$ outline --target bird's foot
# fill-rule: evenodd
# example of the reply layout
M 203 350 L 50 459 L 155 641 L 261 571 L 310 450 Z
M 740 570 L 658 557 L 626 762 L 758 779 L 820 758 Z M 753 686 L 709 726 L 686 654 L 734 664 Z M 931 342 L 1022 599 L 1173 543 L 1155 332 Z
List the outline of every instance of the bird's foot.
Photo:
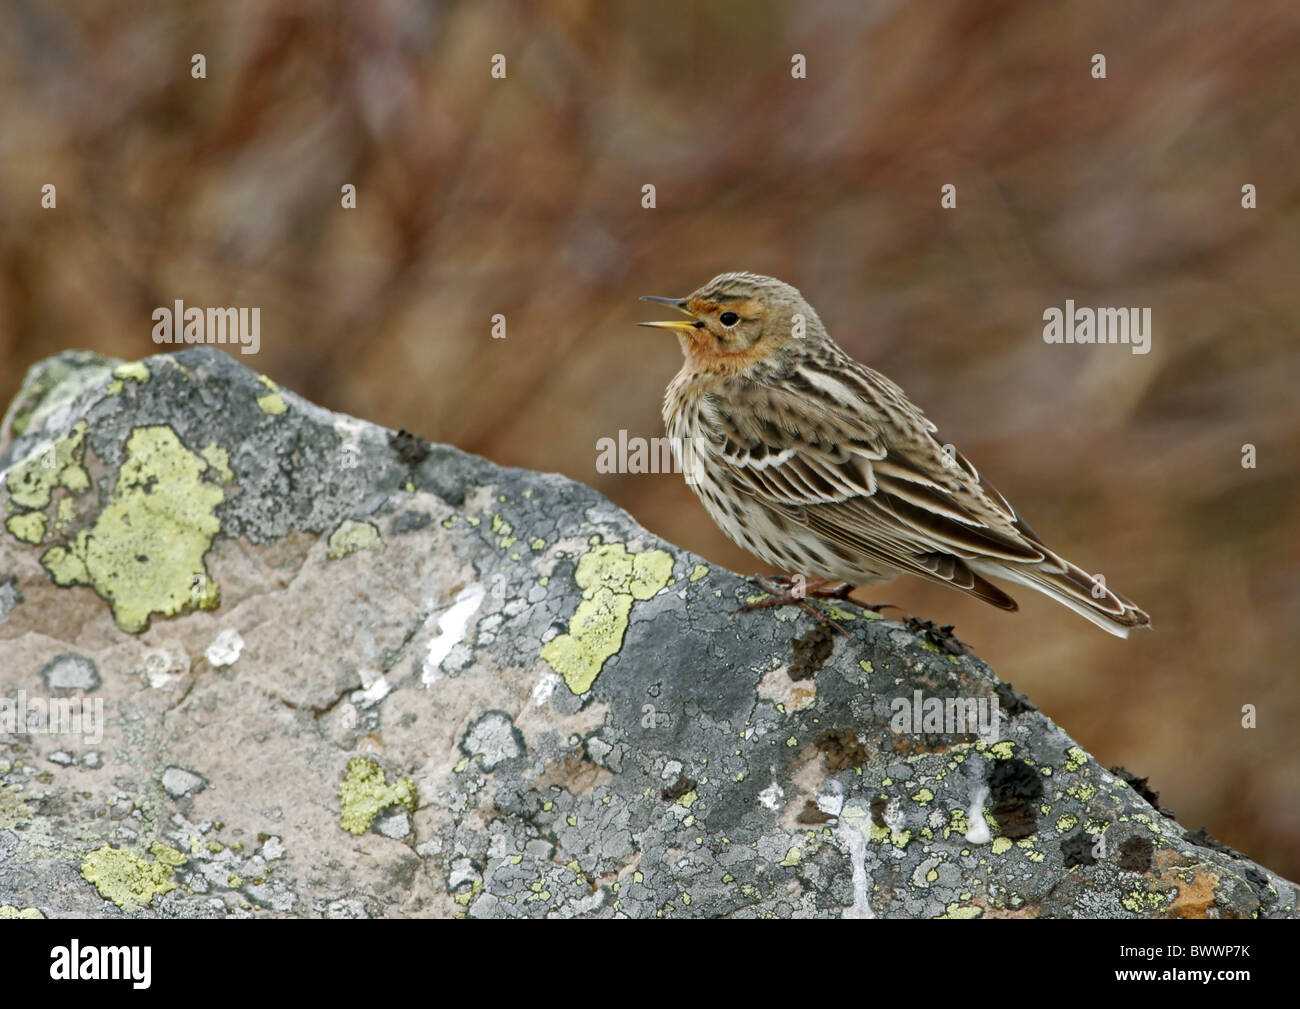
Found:
M 768 598 L 746 604 L 737 612 L 748 612 L 760 609 L 796 605 L 811 615 L 821 624 L 832 627 L 847 637 L 847 632 L 835 622 L 808 603 L 808 599 L 830 599 L 846 601 L 853 588 L 852 584 L 826 579 L 805 579 L 798 577 L 756 575 L 753 580 L 768 594 Z
M 811 598 L 830 599 L 847 602 L 859 608 L 877 613 L 886 608 L 897 608 L 895 604 L 885 603 L 862 603 L 849 597 L 854 587 L 851 583 L 828 579 L 803 579 L 798 577 L 757 575 L 752 578 L 771 598 L 746 605 L 742 611 L 755 609 L 794 604 L 803 599 Z

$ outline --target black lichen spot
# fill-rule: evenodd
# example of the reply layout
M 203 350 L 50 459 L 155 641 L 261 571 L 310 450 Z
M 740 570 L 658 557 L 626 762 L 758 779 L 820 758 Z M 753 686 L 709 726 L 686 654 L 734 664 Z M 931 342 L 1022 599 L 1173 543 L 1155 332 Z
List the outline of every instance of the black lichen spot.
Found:
M 395 452 L 400 460 L 407 465 L 414 466 L 422 462 L 429 454 L 431 446 L 426 440 L 402 428 L 396 434 L 390 433 L 388 437 L 388 444 Z
M 824 730 L 816 736 L 814 742 L 818 749 L 822 751 L 828 772 L 835 772 L 860 766 L 867 760 L 867 752 L 852 729 L 847 728 L 839 730 Z
M 689 778 L 683 774 L 679 774 L 675 782 L 661 790 L 661 799 L 666 802 L 673 802 L 685 795 L 695 788 L 698 782 Z
M 1117 765 L 1110 768 L 1111 772 L 1126 782 L 1134 791 L 1154 808 L 1163 815 L 1172 819 L 1176 817 L 1172 811 L 1159 805 L 1159 793 L 1149 787 L 1148 777 L 1139 777 L 1126 770 L 1123 766 Z
M 1096 864 L 1097 860 L 1093 852 L 1095 845 L 1094 837 L 1081 830 L 1061 843 L 1061 848 L 1064 859 L 1064 866 L 1067 870 L 1077 865 L 1090 866 Z
M 1015 717 L 1021 714 L 1038 710 L 1036 706 L 1023 694 L 1015 690 L 1009 682 L 999 682 L 996 691 L 1002 713 L 1010 717 Z
M 812 800 L 806 800 L 803 808 L 796 817 L 796 822 L 801 824 L 812 825 L 822 824 L 834 818 L 829 814 L 819 809 Z
M 1197 830 L 1188 832 L 1184 835 L 1184 840 L 1192 844 L 1229 855 L 1238 859 L 1247 859 L 1245 855 L 1235 849 L 1221 843 L 1208 834 L 1207 829 L 1203 826 Z
M 970 646 L 953 635 L 954 625 L 938 626 L 931 621 L 913 617 L 907 617 L 902 621 L 907 628 L 922 637 L 931 644 L 950 654 L 957 655 L 970 651 Z
M 1149 838 L 1141 835 L 1137 835 L 1126 839 L 1120 846 L 1118 862 L 1121 869 L 1126 871 L 1141 872 L 1146 872 L 1152 867 L 1154 848 Z
M 1036 833 L 1037 805 L 1043 794 L 1041 776 L 1033 766 L 1020 760 L 1011 759 L 999 762 L 993 768 L 988 778 L 991 800 L 991 810 L 998 823 L 1002 835 L 1014 840 L 1026 838 Z
M 834 646 L 834 638 L 829 628 L 822 623 L 818 623 L 800 638 L 792 639 L 791 644 L 794 657 L 789 669 L 789 677 L 793 682 L 812 678 L 830 656 Z
M 1256 893 L 1261 905 L 1266 907 L 1275 902 L 1279 898 L 1276 892 L 1271 886 L 1267 874 L 1254 865 L 1248 864 L 1241 867 L 1243 874 Z

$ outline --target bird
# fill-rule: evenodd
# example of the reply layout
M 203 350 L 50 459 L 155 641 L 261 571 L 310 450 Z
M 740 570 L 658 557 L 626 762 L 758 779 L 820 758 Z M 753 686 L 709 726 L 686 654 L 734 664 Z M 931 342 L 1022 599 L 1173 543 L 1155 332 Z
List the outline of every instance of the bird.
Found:
M 874 585 L 904 573 L 949 586 L 1008 612 L 1019 609 L 1016 600 L 990 579 L 995 578 L 1040 591 L 1116 637 L 1151 624 L 1146 611 L 1050 549 L 1003 496 L 939 431 L 894 381 L 855 360 L 838 345 L 798 289 L 772 277 L 745 271 L 719 274 L 685 298 L 643 297 L 679 310 L 686 318 L 638 324 L 675 332 L 684 357 L 683 367 L 667 387 L 662 410 L 669 439 L 685 477 L 713 520 L 732 541 L 788 576 L 758 580 L 776 606 L 808 598 L 845 598 L 853 588 Z

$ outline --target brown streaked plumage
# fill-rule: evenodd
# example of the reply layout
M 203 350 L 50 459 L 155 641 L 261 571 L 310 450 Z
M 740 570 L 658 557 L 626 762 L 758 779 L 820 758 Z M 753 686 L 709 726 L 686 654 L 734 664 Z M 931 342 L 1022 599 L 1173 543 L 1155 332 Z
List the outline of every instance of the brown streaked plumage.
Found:
M 686 361 L 666 392 L 663 415 L 674 446 L 684 445 L 688 480 L 714 520 L 732 540 L 781 570 L 860 586 L 886 581 L 902 571 L 949 585 L 1007 611 L 1017 610 L 1016 601 L 987 578 L 999 577 L 1041 591 L 1116 636 L 1150 624 L 1145 612 L 1051 550 L 971 463 L 937 437 L 937 429 L 891 380 L 853 360 L 828 336 L 818 316 L 796 288 L 768 276 L 726 272 L 684 299 L 646 298 L 672 305 L 689 318 L 641 324 L 675 331 Z

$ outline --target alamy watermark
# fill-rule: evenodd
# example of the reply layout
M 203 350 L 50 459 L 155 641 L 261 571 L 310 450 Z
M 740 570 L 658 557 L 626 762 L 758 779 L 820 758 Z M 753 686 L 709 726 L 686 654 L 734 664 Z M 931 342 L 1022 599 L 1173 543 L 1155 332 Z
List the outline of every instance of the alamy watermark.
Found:
M 0 733 L 12 735 L 81 735 L 88 746 L 97 744 L 103 739 L 104 713 L 103 698 L 59 697 L 29 697 L 24 690 L 19 689 L 16 698 L 0 697 Z
M 668 437 L 629 437 L 626 429 L 620 429 L 617 438 L 603 437 L 596 441 L 596 472 L 601 473 L 669 473 L 682 474 L 688 484 L 694 484 L 704 474 L 695 439 Z
M 975 734 L 985 743 L 990 744 L 1000 739 L 1000 705 L 997 697 L 925 697 L 920 690 L 915 690 L 910 698 L 903 696 L 891 699 L 891 731 L 900 734 L 942 733 L 948 735 Z
M 242 354 L 256 354 L 260 347 L 260 307 L 186 308 L 181 300 L 177 298 L 172 307 L 159 307 L 153 310 L 151 317 L 155 324 L 152 331 L 153 342 L 160 344 L 239 344 Z
M 1151 308 L 1077 307 L 1072 299 L 1066 299 L 1064 310 L 1056 307 L 1046 308 L 1042 317 L 1046 324 L 1043 329 L 1043 341 L 1049 344 L 1128 344 L 1135 355 L 1149 354 L 1152 334 Z

